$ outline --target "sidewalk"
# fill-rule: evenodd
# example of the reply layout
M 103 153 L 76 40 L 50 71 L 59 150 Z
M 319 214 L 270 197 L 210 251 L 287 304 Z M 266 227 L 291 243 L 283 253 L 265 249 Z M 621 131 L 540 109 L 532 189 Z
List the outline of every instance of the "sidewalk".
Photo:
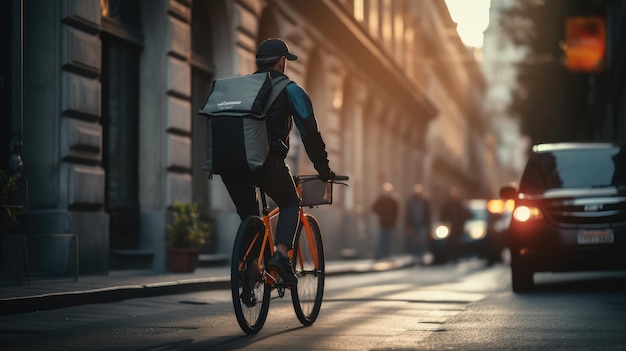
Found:
M 128 299 L 195 292 L 207 290 L 230 289 L 230 265 L 211 267 L 201 267 L 192 273 L 169 273 L 157 274 L 148 270 L 126 271 L 111 271 L 108 275 L 98 276 L 80 276 L 77 282 L 73 278 L 41 279 L 34 279 L 28 284 L 13 286 L 0 286 L 0 315 L 24 313 L 88 304 L 113 302 Z M 388 260 L 376 261 L 370 259 L 326 261 L 326 276 L 332 276 L 399 269 L 413 265 L 412 256 L 395 256 Z

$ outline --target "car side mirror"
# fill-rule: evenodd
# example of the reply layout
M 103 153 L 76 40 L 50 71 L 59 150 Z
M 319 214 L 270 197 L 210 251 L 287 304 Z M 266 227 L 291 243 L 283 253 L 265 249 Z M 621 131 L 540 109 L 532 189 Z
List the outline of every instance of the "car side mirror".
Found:
M 505 186 L 500 189 L 500 197 L 503 199 L 515 199 L 518 197 L 518 193 L 514 186 Z

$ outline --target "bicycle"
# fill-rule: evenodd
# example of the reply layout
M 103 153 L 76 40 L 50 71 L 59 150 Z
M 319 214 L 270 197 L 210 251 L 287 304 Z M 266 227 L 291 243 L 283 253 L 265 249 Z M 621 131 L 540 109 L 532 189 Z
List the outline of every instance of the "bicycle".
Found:
M 283 298 L 288 289 L 291 293 L 292 302 L 296 316 L 303 325 L 308 326 L 314 323 L 320 311 L 324 289 L 325 267 L 323 243 L 319 223 L 313 215 L 304 212 L 303 208 L 332 203 L 332 184 L 348 185 L 337 181 L 347 181 L 349 176 L 336 176 L 334 180 L 327 182 L 321 181 L 317 175 L 293 176 L 301 202 L 299 211 L 300 223 L 294 236 L 292 248 L 289 252 L 290 262 L 298 280 L 295 285 L 282 281 L 278 273 L 265 267 L 275 251 L 273 230 L 279 213 L 278 207 L 270 211 L 262 188 L 258 187 L 262 206 L 262 216 L 249 216 L 244 219 L 239 227 L 234 243 L 231 261 L 231 292 L 236 318 L 242 330 L 247 334 L 256 334 L 262 329 L 268 314 L 271 293 L 273 289 L 277 290 L 279 298 Z

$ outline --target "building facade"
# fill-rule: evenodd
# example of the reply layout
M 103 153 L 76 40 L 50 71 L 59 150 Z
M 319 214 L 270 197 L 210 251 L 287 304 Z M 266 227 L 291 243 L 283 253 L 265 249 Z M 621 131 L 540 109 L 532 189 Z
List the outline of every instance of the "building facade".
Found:
M 239 219 L 219 176 L 210 181 L 202 170 L 206 147 L 204 120 L 196 113 L 205 101 L 213 79 L 254 72 L 257 45 L 266 37 L 282 37 L 301 60 L 289 63 L 286 74 L 310 93 L 334 172 L 351 176 L 350 187 L 335 186 L 334 205 L 310 209 L 320 219 L 328 258 L 339 257 L 347 247 L 360 256 L 370 258 L 378 229 L 370 210 L 382 182 L 391 181 L 403 199 L 416 182 L 424 183 L 428 190 L 440 190 L 455 182 L 468 191 L 485 188 L 481 179 L 489 143 L 480 142 L 485 129 L 480 110 L 484 82 L 474 61 L 446 62 L 445 56 L 466 54 L 443 1 L 367 0 L 302 1 L 270 0 L 14 0 L 2 2 L 3 51 L 12 53 L 2 58 L 2 168 L 19 175 L 28 182 L 28 207 L 22 219 L 23 231 L 43 237 L 57 233 L 74 233 L 78 239 L 81 274 L 103 274 L 134 258 L 144 260 L 153 270 L 165 270 L 165 228 L 170 216 L 168 209 L 175 201 L 199 203 L 203 216 L 214 223 L 215 239 L 206 252 L 229 255 Z M 293 174 L 315 174 L 295 131 L 288 160 Z M 30 254 L 53 256 L 53 240 L 47 250 Z M 400 239 L 393 249 L 404 250 Z
M 527 151 L 530 147 L 528 138 L 522 134 L 518 116 L 513 116 L 509 109 L 513 101 L 513 95 L 517 82 L 517 65 L 526 55 L 526 49 L 515 45 L 503 30 L 501 21 L 502 13 L 512 8 L 515 4 L 515 0 L 490 1 L 490 20 L 488 28 L 484 31 L 484 39 L 482 69 L 487 83 L 487 87 L 483 103 L 484 117 L 489 121 L 489 125 L 495 139 L 496 151 L 496 159 L 499 165 L 498 172 L 494 173 L 494 184 L 496 188 L 510 182 L 515 182 L 520 176 L 527 159 Z
M 421 2 L 424 13 L 422 24 L 424 37 L 426 41 L 423 52 L 425 59 L 424 82 L 429 97 L 438 108 L 438 113 L 429 125 L 427 130 L 424 166 L 427 173 L 424 183 L 432 203 L 436 218 L 440 216 L 439 210 L 448 195 L 450 187 L 456 187 L 464 198 L 487 198 L 495 195 L 489 189 L 489 177 L 495 166 L 492 155 L 494 149 L 483 113 L 482 106 L 486 84 L 474 51 L 463 44 L 456 31 L 457 24 L 453 21 L 444 2 Z

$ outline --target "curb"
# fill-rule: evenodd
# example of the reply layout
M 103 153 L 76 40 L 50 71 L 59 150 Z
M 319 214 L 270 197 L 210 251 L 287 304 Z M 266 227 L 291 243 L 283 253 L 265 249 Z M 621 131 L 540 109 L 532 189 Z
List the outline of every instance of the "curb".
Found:
M 127 299 L 142 298 L 216 290 L 230 290 L 230 276 L 224 277 L 202 278 L 136 285 L 115 286 L 111 287 L 87 290 L 45 294 L 21 297 L 7 298 L 0 299 L 0 316 L 35 312 L 91 304 L 119 302 Z M 355 266 L 326 272 L 326 277 L 363 273 L 387 271 L 409 267 L 414 264 L 408 261 L 402 262 L 387 261 L 380 264 L 375 263 L 366 268 Z
M 204 279 L 194 279 L 183 281 L 164 282 L 141 285 L 119 286 L 89 290 L 55 293 L 13 298 L 0 299 L 0 315 L 6 315 L 26 313 L 90 304 L 118 302 L 126 299 L 141 298 L 189 293 L 209 290 L 230 289 L 230 279 L 216 278 L 206 278 Z

